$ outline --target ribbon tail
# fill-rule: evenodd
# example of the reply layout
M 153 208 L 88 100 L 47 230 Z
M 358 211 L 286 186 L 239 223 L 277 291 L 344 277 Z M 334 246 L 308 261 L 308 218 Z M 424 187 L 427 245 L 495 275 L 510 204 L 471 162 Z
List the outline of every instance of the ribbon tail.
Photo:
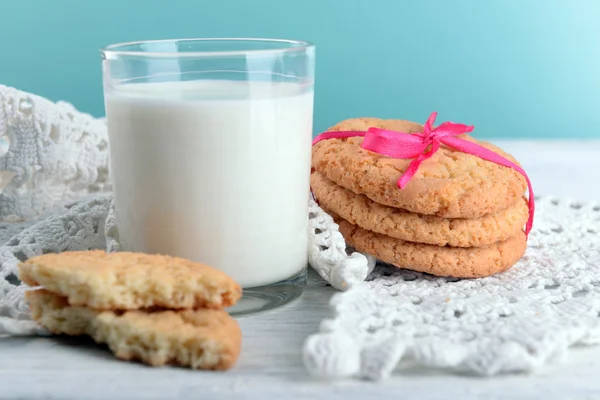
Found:
M 417 158 L 413 159 L 406 171 L 402 174 L 397 182 L 398 188 L 403 189 L 407 185 L 411 178 L 415 175 L 419 168 L 422 163 L 426 160 L 430 158 L 439 150 L 440 146 L 440 142 L 435 139 L 432 143 L 431 148 L 428 152 L 420 154 Z
M 435 111 L 431 113 L 424 125 L 424 132 L 429 132 L 433 131 L 433 125 L 437 116 L 437 111 L 436 113 Z
M 401 189 L 403 189 L 410 180 L 416 173 L 421 163 L 422 163 L 421 156 L 417 158 L 413 159 L 408 168 L 400 177 L 397 182 L 397 186 Z
M 529 209 L 530 213 L 529 214 L 529 218 L 526 225 L 526 230 L 525 230 L 527 237 L 528 237 L 533 225 L 534 216 L 535 212 L 535 201 L 531 183 L 529 180 L 529 178 L 525 175 L 528 185 L 529 198 L 528 201 Z

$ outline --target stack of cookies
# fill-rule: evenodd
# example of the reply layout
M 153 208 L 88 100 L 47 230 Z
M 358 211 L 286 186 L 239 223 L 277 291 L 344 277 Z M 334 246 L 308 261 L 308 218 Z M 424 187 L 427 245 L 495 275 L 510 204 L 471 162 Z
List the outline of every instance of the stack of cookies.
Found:
M 19 265 L 19 278 L 29 285 L 43 288 L 29 291 L 26 295 L 33 318 L 48 330 L 56 334 L 77 335 L 90 335 L 96 342 L 107 344 L 116 357 L 127 360 L 136 359 L 153 366 L 172 364 L 198 369 L 224 370 L 232 367 L 238 358 L 241 347 L 241 331 L 236 321 L 223 309 L 236 303 L 242 295 L 240 286 L 224 273 L 201 264 L 174 257 L 123 252 L 108 254 L 102 251 L 84 251 L 44 255 L 32 258 Z
M 402 190 L 397 186 L 397 182 L 412 160 L 387 157 L 361 148 L 362 137 L 323 140 L 313 145 L 311 187 L 318 204 L 335 219 L 347 243 L 359 251 L 375 256 L 380 260 L 395 266 L 440 276 L 471 278 L 487 276 L 507 270 L 523 256 L 527 245 L 524 229 L 529 213 L 525 194 L 527 187 L 525 178 L 516 171 L 442 145 L 437 153 L 422 163 L 417 172 Z M 373 118 L 360 118 L 342 121 L 328 131 L 366 131 L 370 126 L 407 133 L 423 132 L 423 126 L 417 123 L 401 120 L 384 120 Z M 516 163 L 512 157 L 489 143 L 479 142 L 468 135 L 460 135 L 461 139 L 474 142 Z

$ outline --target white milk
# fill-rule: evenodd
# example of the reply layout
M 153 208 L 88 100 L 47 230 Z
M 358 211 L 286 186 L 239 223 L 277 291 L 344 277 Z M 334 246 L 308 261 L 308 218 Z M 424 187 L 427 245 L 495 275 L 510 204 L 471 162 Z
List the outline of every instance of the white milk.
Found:
M 201 262 L 224 271 L 246 288 L 278 282 L 298 273 L 307 266 L 307 206 L 308 202 L 313 108 L 313 92 L 295 84 L 252 83 L 236 81 L 196 81 L 190 82 L 152 83 L 124 85 L 106 95 L 106 102 L 116 213 L 123 250 L 174 255 Z

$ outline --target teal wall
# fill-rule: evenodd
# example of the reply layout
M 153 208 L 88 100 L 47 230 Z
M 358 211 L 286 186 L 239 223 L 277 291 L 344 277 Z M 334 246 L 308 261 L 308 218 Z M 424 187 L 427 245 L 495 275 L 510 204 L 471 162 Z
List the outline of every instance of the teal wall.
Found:
M 600 1 L 592 0 L 209 0 L 0 0 L 0 83 L 37 93 L 55 100 L 65 99 L 80 109 L 98 116 L 103 115 L 99 48 L 109 43 L 132 40 L 187 37 L 278 37 L 309 40 L 317 44 L 317 78 L 315 130 L 319 131 L 344 118 L 362 116 L 396 117 L 424 121 L 431 110 L 440 111 L 439 119 L 475 124 L 477 136 L 498 137 L 600 137 Z

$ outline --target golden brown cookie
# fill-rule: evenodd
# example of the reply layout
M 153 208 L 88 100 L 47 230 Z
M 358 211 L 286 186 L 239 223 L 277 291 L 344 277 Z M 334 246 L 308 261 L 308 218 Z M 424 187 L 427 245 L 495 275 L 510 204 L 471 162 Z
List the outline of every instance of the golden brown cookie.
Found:
M 89 335 L 98 343 L 105 343 L 118 358 L 126 360 L 138 360 L 153 366 L 172 364 L 198 369 L 225 370 L 233 367 L 240 353 L 242 334 L 237 322 L 224 311 L 207 309 L 196 310 L 128 311 L 123 312 L 94 310 L 86 307 L 70 306 L 65 298 L 42 289 L 27 292 L 26 296 L 33 318 L 48 330 L 56 334 L 79 335 Z
M 504 241 L 481 247 L 462 248 L 445 246 L 438 246 L 408 242 L 388 236 L 372 232 L 358 227 L 336 216 L 336 221 L 339 225 L 339 229 L 347 243 L 359 251 L 372 255 L 382 261 L 398 267 L 445 277 L 470 278 L 484 277 L 505 271 L 516 263 L 523 255 L 527 246 L 525 234 L 522 232 Z
M 478 218 L 487 214 L 498 212 L 517 202 L 526 192 L 526 181 L 518 172 L 472 155 L 460 152 L 443 145 L 435 155 L 422 163 L 417 173 L 402 190 L 398 188 L 397 182 L 412 160 L 391 158 L 359 148 L 364 138 L 355 137 L 346 139 L 330 139 L 321 141 L 313 146 L 312 167 L 337 184 L 358 194 L 363 194 L 375 202 L 421 214 L 434 215 L 446 218 Z M 408 121 L 371 118 L 358 118 L 343 121 L 328 130 L 332 131 L 355 130 L 365 131 L 370 127 L 384 128 L 407 133 L 421 132 L 423 128 L 420 124 Z M 468 135 L 461 135 L 462 139 L 474 142 L 503 156 L 514 162 L 513 158 L 489 143 L 479 142 Z
M 521 199 L 514 205 L 495 214 L 491 214 L 475 219 L 448 219 L 435 216 L 418 214 L 376 203 L 365 196 L 356 194 L 330 181 L 322 174 L 316 171 L 311 174 L 311 187 L 314 195 L 323 209 L 334 213 L 352 224 L 371 231 L 406 241 L 442 246 L 467 247 L 481 246 L 505 240 L 516 235 L 521 232 L 528 218 L 528 206 L 525 199 Z
M 174 309 L 195 308 L 224 308 L 235 304 L 241 296 L 241 287 L 225 273 L 202 264 L 175 257 L 126 252 L 109 253 L 99 251 L 88 251 L 66 252 L 56 254 L 52 253 L 34 257 L 19 265 L 19 278 L 30 286 L 42 286 L 47 290 L 67 298 L 69 303 L 74 306 L 85 306 L 96 309 L 110 309 L 129 310 L 154 307 L 161 307 Z

